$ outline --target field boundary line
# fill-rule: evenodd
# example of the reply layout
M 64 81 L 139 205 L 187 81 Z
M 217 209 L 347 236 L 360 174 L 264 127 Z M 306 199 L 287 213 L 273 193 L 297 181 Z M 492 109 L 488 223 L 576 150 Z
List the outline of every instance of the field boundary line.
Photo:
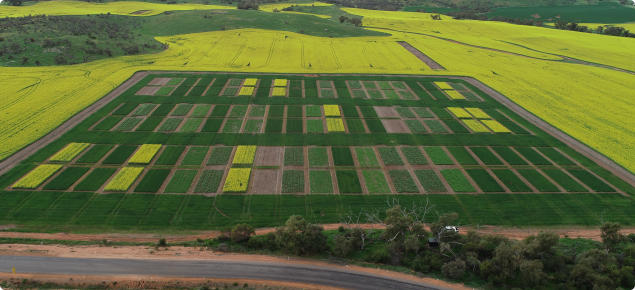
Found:
M 101 98 L 85 109 L 76 114 L 56 128 L 36 141 L 16 152 L 4 160 L 0 162 L 0 175 L 4 174 L 18 164 L 41 149 L 53 142 L 100 109 L 122 94 L 145 77 L 151 73 L 148 70 L 143 72 L 137 72 L 122 84 L 118 86 L 105 96 Z

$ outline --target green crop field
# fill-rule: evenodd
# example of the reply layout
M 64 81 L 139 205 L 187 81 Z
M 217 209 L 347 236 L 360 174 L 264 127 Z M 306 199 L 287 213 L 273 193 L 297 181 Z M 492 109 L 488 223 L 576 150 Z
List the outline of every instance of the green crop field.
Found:
M 547 225 L 566 224 L 589 225 L 593 219 L 586 214 L 606 211 L 612 220 L 633 224 L 635 220 L 628 212 L 634 203 L 627 195 L 635 192 L 628 184 L 515 113 L 469 83 L 452 79 L 452 87 L 473 93 L 479 98 L 454 100 L 434 93 L 432 81 L 451 81 L 447 79 L 391 76 L 322 75 L 318 77 L 287 75 L 275 77 L 289 80 L 289 87 L 298 90 L 296 97 L 273 97 L 273 77 L 258 74 L 230 75 L 218 73 L 201 76 L 185 73 L 161 74 L 177 89 L 167 97 L 138 93 L 158 76 L 150 74 L 61 137 L 0 177 L 0 223 L 20 223 L 28 227 L 55 227 L 153 230 L 170 229 L 214 229 L 244 221 L 254 226 L 278 226 L 290 214 L 300 214 L 320 222 L 336 222 L 341 210 L 382 207 L 388 194 L 407 202 L 427 198 L 441 210 L 456 211 L 469 221 L 500 225 Z M 54 165 L 62 167 L 35 187 L 28 190 L 12 186 L 28 176 L 32 170 L 43 165 Z M 107 191 L 106 186 L 125 167 L 140 168 L 141 173 L 131 177 L 126 193 Z M 71 142 L 91 144 L 67 162 L 52 161 L 51 157 Z M 478 108 L 487 113 L 489 119 L 457 118 L 447 107 Z M 157 150 L 145 157 L 150 162 L 128 164 L 132 157 L 149 153 L 140 148 L 145 144 L 157 144 Z M 252 96 L 238 96 L 245 78 L 259 79 Z M 491 215 L 486 210 L 492 208 L 505 213 L 535 211 L 537 203 L 541 205 L 540 213 L 529 215 Z M 501 133 L 489 128 L 483 120 L 497 122 L 511 132 Z M 371 98 L 355 98 L 356 91 L 367 92 L 394 91 L 395 95 L 371 93 Z M 325 115 L 324 105 L 337 105 L 339 116 Z M 333 132 L 331 120 L 342 120 L 345 132 Z M 480 124 L 487 132 L 472 132 L 465 120 Z M 222 193 L 228 183 L 246 193 Z M 228 177 L 231 168 L 252 170 Z M 229 96 L 223 93 L 229 85 L 237 91 Z M 337 90 L 333 97 L 317 90 Z M 313 208 L 319 208 L 327 214 L 316 214 Z

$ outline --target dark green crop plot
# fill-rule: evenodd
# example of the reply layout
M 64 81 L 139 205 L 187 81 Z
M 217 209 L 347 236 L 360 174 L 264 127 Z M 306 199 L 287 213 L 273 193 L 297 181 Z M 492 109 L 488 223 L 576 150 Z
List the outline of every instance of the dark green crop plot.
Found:
M 352 97 L 348 89 L 342 88 L 337 88 L 336 90 L 338 97 L 338 98 L 343 99 L 348 98 L 350 99 Z
M 80 213 L 82 214 L 76 217 L 74 222 L 78 225 L 93 226 L 103 225 L 115 207 L 120 201 L 123 198 L 127 196 L 123 193 L 113 193 L 109 194 L 99 195 Z
M 303 116 L 302 110 L 302 106 L 287 106 L 287 118 L 302 118 Z
M 26 199 L 26 201 L 13 212 L 8 214 L 5 218 L 9 220 L 18 220 L 29 221 L 34 220 L 40 217 L 44 211 L 52 205 L 62 194 L 61 192 L 48 192 L 42 195 L 38 198 L 34 198 Z
M 519 18 L 522 20 L 530 19 L 530 16 L 537 14 L 541 16 L 541 20 L 552 22 L 559 21 L 586 23 L 619 23 L 632 22 L 635 17 L 635 12 L 633 9 L 615 2 L 600 2 L 595 5 L 577 5 L 555 6 L 521 7 L 511 7 L 497 8 L 495 12 L 490 12 L 486 15 L 490 17 L 499 16 L 514 18 Z
M 317 98 L 319 97 L 319 93 L 317 89 L 313 88 L 308 88 L 306 89 L 305 90 L 305 97 L 308 98 Z
M 385 165 L 404 165 L 403 161 L 398 152 L 397 151 L 396 147 L 377 147 L 378 151 Z
M 286 132 L 289 133 L 302 133 L 304 128 L 303 127 L 303 123 L 301 119 L 287 119 L 286 128 Z
M 214 117 L 224 117 L 226 116 L 228 111 L 229 111 L 230 105 L 215 105 L 214 109 L 212 111 L 211 116 Z
M 552 165 L 552 163 L 545 158 L 532 148 L 528 147 L 515 147 L 516 151 L 517 151 L 533 164 L 536 165 Z
M 432 133 L 447 133 L 449 132 L 447 128 L 439 121 L 437 120 L 424 120 L 424 122 L 430 129 Z
M 159 116 L 157 117 L 167 116 L 172 110 L 175 106 L 175 104 L 161 104 L 156 110 L 152 112 L 151 116 Z
M 102 162 L 105 164 L 123 164 L 132 154 L 137 148 L 137 146 L 124 145 L 120 145 Z
M 115 145 L 114 145 L 97 144 L 92 147 L 84 154 L 77 160 L 77 163 L 96 163 L 104 157 Z
M 304 165 L 304 159 L 303 148 L 301 147 L 285 147 L 284 158 L 284 165 L 287 166 L 300 166 Z
M 404 120 L 404 121 L 412 133 L 426 133 L 427 131 L 425 127 L 423 125 L 419 120 Z
M 371 118 L 378 117 L 378 115 L 373 106 L 360 106 L 359 108 L 364 118 Z
M 444 119 L 453 119 L 453 116 L 446 110 L 443 108 L 433 107 L 429 109 L 439 118 Z
M 504 163 L 498 158 L 486 147 L 470 147 L 470 150 L 486 165 L 503 165 Z
M 197 174 L 197 170 L 177 170 L 167 185 L 164 191 L 166 193 L 187 193 L 192 184 L 193 181 Z
M 332 154 L 335 166 L 354 166 L 354 162 L 351 151 L 349 147 L 331 147 Z
M 353 97 L 357 99 L 364 99 L 369 98 L 364 90 L 353 90 Z
M 479 164 L 467 150 L 463 147 L 449 146 L 451 147 L 446 147 L 446 148 L 459 164 L 464 165 L 477 165 Z
M 496 120 L 501 121 L 508 121 L 509 119 L 504 115 L 497 110 L 495 109 L 483 109 L 484 112 L 491 117 Z
M 68 223 L 72 217 L 76 215 L 79 210 L 89 201 L 91 197 L 93 197 L 94 193 L 74 192 L 67 192 L 62 195 L 55 204 L 50 207 L 41 215 L 39 220 L 48 223 Z
M 194 189 L 194 193 L 215 193 L 217 192 L 223 176 L 225 170 L 204 170 L 201 175 Z
M 415 116 L 412 112 L 408 107 L 396 107 L 395 109 L 402 118 L 415 118 Z
M 365 119 L 365 121 L 367 125 L 370 132 L 375 133 L 385 133 L 387 132 L 383 124 L 380 119 Z
M 128 227 L 137 225 L 145 212 L 144 209 L 148 208 L 151 204 L 153 200 L 156 196 L 151 194 L 134 194 L 127 197 L 125 201 L 110 220 L 109 225 Z
M 408 170 L 389 170 L 389 174 L 397 192 L 400 193 L 419 193 L 418 189 Z
M 312 148 L 308 148 L 309 167 L 310 166 L 327 166 L 329 165 L 327 152 L 327 148 L 323 147 L 314 147 Z
M 594 191 L 599 192 L 615 192 L 615 189 L 608 185 L 586 170 L 566 170 L 571 174 Z
M 135 104 L 125 103 L 113 112 L 112 115 L 127 115 L 137 108 L 137 104 Z
M 331 172 L 327 170 L 309 170 L 310 190 L 311 193 L 333 193 L 333 186 L 332 181 Z
M 268 118 L 266 122 L 265 131 L 267 133 L 278 133 L 282 132 L 283 120 L 284 119 L 274 119 Z
M 365 133 L 366 131 L 362 122 L 361 119 L 345 119 L 346 121 L 347 126 L 350 133 Z
M 540 192 L 557 192 L 560 190 L 544 176 L 534 169 L 518 169 L 517 172 L 522 176 L 530 183 Z
M 181 163 L 181 165 L 201 165 L 203 162 L 209 150 L 209 147 L 190 147 L 187 153 L 183 159 Z
M 553 180 L 561 186 L 568 192 L 589 192 L 585 187 L 581 185 L 563 171 L 559 169 L 543 169 L 542 171 Z
M 274 105 L 273 105 L 269 107 L 268 117 L 271 118 L 282 118 L 284 114 L 284 106 Z
M 175 165 L 179 159 L 185 149 L 185 146 L 167 146 L 155 163 L 157 165 Z
M 106 117 L 105 119 L 100 122 L 100 123 L 93 127 L 93 130 L 104 130 L 102 131 L 110 130 L 116 125 L 124 118 L 120 117 Z
M 384 97 L 381 93 L 380 91 L 376 90 L 368 90 L 367 92 L 370 98 L 373 99 L 383 99 Z
M 336 174 L 338 185 L 339 191 L 344 194 L 351 193 L 362 193 L 361 185 L 357 174 L 356 170 L 336 170 Z
M 555 149 L 553 148 L 538 148 L 538 150 L 550 159 L 555 163 L 561 165 L 575 165 L 577 164 L 565 156 Z
M 283 172 L 282 189 L 282 193 L 300 193 L 304 192 L 304 171 L 300 170 L 284 170 Z
M 212 151 L 212 152 L 207 162 L 207 165 L 226 165 L 228 162 L 232 152 L 233 148 L 234 147 L 226 146 L 216 146 Z
M 510 191 L 515 192 L 531 192 L 530 187 L 525 184 L 518 176 L 508 169 L 493 169 L 492 171 Z
M 445 192 L 447 191 L 442 181 L 437 175 L 434 170 L 427 169 L 429 170 L 415 170 L 416 175 L 426 192 Z
M 427 154 L 435 165 L 450 165 L 454 164 L 450 157 L 449 157 L 441 147 L 424 147 L 424 149 Z
M 173 220 L 173 217 L 181 205 L 184 198 L 186 198 L 186 195 L 173 195 L 161 194 L 158 198 L 151 210 L 142 222 L 142 226 L 153 227 L 168 227 L 171 223 L 178 224 L 178 222 Z
M 219 131 L 221 126 L 222 126 L 223 120 L 224 119 L 207 119 L 201 130 L 203 132 L 210 132 L 214 133 Z
M 527 165 L 528 163 L 511 149 L 512 148 L 506 147 L 493 147 L 491 148 L 509 164 L 512 165 Z
M 306 111 L 306 116 L 309 117 L 322 117 L 321 108 L 320 106 L 307 106 L 305 107 Z
M 156 129 L 159 124 L 163 121 L 163 118 L 157 117 L 152 117 L 148 118 L 140 124 L 135 131 L 152 131 Z
M 499 123 L 500 123 L 511 131 L 515 134 L 530 134 L 530 132 L 526 130 L 517 124 L 513 122 L 509 121 L 499 121 Z
M 402 152 L 406 158 L 409 164 L 414 165 L 424 165 L 428 164 L 428 162 L 426 158 L 421 151 L 419 147 L 401 147 Z
M 488 172 L 484 169 L 466 169 L 466 171 L 483 192 L 503 192 L 505 191 Z
M 172 170 L 169 169 L 150 169 L 139 183 L 134 190 L 134 192 L 141 192 L 156 193 L 160 188 Z
M 441 121 L 453 132 L 456 133 L 469 133 L 469 130 L 463 125 L 459 121 L 455 120 L 449 120 L 445 119 Z
M 459 169 L 442 169 L 444 170 L 439 170 L 452 189 L 456 192 L 476 192 L 476 189 L 472 186 L 468 180 Z
M 219 96 L 222 90 L 222 87 L 217 87 L 211 86 L 213 87 L 209 87 L 205 93 L 205 96 L 209 96 L 214 97 Z
M 96 168 L 83 179 L 73 190 L 80 191 L 97 191 L 115 172 L 117 168 Z
M 45 190 L 66 190 L 68 189 L 87 172 L 88 172 L 89 168 L 85 167 L 68 167 L 63 171 L 43 188 Z
M 307 122 L 307 133 L 323 133 L 324 131 L 324 127 L 323 120 L 319 119 L 309 119 L 305 122 Z
M 349 118 L 355 118 L 359 117 L 359 114 L 357 110 L 357 107 L 353 106 L 342 106 L 342 112 L 344 117 Z

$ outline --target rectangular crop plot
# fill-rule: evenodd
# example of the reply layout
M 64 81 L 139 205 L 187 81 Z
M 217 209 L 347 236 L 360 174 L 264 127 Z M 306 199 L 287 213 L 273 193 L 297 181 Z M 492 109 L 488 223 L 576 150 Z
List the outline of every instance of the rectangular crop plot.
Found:
M 190 111 L 193 107 L 193 105 L 191 104 L 181 104 L 173 111 L 172 116 L 186 116 Z
M 528 163 L 521 157 L 510 148 L 508 147 L 493 147 L 491 148 L 509 164 L 512 165 L 528 165 Z
M 517 169 L 517 172 L 527 180 L 532 185 L 540 192 L 557 192 L 560 190 L 545 177 L 536 170 L 534 169 Z
M 103 164 L 123 164 L 132 154 L 138 147 L 136 146 L 125 145 L 121 145 L 115 149 L 103 162 Z
M 419 120 L 404 120 L 404 121 L 412 133 L 426 133 L 427 131 L 425 127 L 423 125 Z
M 563 171 L 559 169 L 543 169 L 542 171 L 553 180 L 561 186 L 568 192 L 589 192 L 585 187 L 581 185 Z
M 327 152 L 327 148 L 323 147 L 314 147 L 312 148 L 308 148 L 308 152 L 309 166 L 327 166 L 329 165 Z
M 459 169 L 444 169 L 440 171 L 441 173 L 452 189 L 453 191 L 458 192 L 476 192 L 476 189 L 472 186 L 468 180 Z
M 214 133 L 219 131 L 221 126 L 222 126 L 223 120 L 224 119 L 207 119 L 201 130 L 201 132 L 212 132 Z
M 449 147 L 446 147 L 446 148 L 459 164 L 464 165 L 477 165 L 479 164 L 472 156 L 464 147 L 458 147 L 453 146 Z
M 486 147 L 470 147 L 470 150 L 486 165 L 503 165 L 503 162 L 499 159 Z
M 201 175 L 194 189 L 194 193 L 217 193 L 225 170 L 204 170 Z
M 236 118 L 241 117 L 241 118 L 245 116 L 247 112 L 248 106 L 244 105 L 235 105 L 232 109 L 229 116 L 231 118 Z
M 266 122 L 265 131 L 267 133 L 278 133 L 282 132 L 283 123 L 283 119 L 273 119 L 269 118 Z
M 359 114 L 356 107 L 354 106 L 342 106 L 342 112 L 344 117 L 349 118 L 355 118 L 359 117 Z
M 249 111 L 249 117 L 264 117 L 265 115 L 266 106 L 260 105 L 252 105 Z
M 532 148 L 528 147 L 515 147 L 514 149 L 518 152 L 530 162 L 535 165 L 552 165 L 552 163 L 545 158 Z
M 525 184 L 519 177 L 514 174 L 512 170 L 506 169 L 493 169 L 492 171 L 510 191 L 515 192 L 531 192 L 530 187 Z
M 154 193 L 158 192 L 165 180 L 167 178 L 171 171 L 170 169 L 150 169 L 141 180 L 137 186 L 135 187 L 134 192 L 143 192 Z
M 382 159 L 385 165 L 404 165 L 403 161 L 397 151 L 396 147 L 379 147 L 377 148 Z
M 155 165 L 175 165 L 184 151 L 185 150 L 185 146 L 167 146 L 155 163 Z
M 273 105 L 269 107 L 268 117 L 271 118 L 282 118 L 284 115 L 284 106 Z
M 263 120 L 261 119 L 248 119 L 246 122 L 243 132 L 246 133 L 260 133 L 262 128 Z
M 442 181 L 437 175 L 434 170 L 427 169 L 429 170 L 415 170 L 415 174 L 426 192 L 445 192 L 447 191 Z
M 385 176 L 381 170 L 362 170 L 362 174 L 363 174 L 366 186 L 370 194 L 380 194 L 391 193 L 391 191 Z
M 385 133 L 387 132 L 386 129 L 380 119 L 365 119 L 367 125 L 370 132 L 375 133 Z
M 201 165 L 206 156 L 208 151 L 209 151 L 209 147 L 190 147 L 182 162 L 181 161 L 181 165 Z
M 205 119 L 187 119 L 184 124 L 180 130 L 180 132 L 196 132 L 202 123 L 202 121 Z
M 282 189 L 282 193 L 300 193 L 304 192 L 304 171 L 300 170 L 284 170 L 283 172 Z
M 322 117 L 322 114 L 320 106 L 307 106 L 305 107 L 306 111 L 306 116 L 309 117 Z
M 324 131 L 324 127 L 323 120 L 321 119 L 308 119 L 307 122 L 307 132 L 310 133 L 323 133 Z
M 161 126 L 158 131 L 169 132 L 175 131 L 184 119 L 180 118 L 167 118 Z
M 116 169 L 114 168 L 96 168 L 87 175 L 74 189 L 76 191 L 96 191 L 115 173 Z
M 555 163 L 561 165 L 576 165 L 576 163 L 572 161 L 568 158 L 555 149 L 553 148 L 538 148 L 538 150 L 550 159 Z
M 379 163 L 372 147 L 356 147 L 355 150 L 359 164 L 363 167 L 370 166 L 379 166 Z
M 286 132 L 289 133 L 302 133 L 304 128 L 303 125 L 303 123 L 301 119 L 287 119 L 286 128 Z
M 152 112 L 151 116 L 167 116 L 172 110 L 175 106 L 174 104 L 162 104 L 153 112 Z
M 331 149 L 335 166 L 354 166 L 354 163 L 351 151 L 349 147 L 331 147 Z
M 361 119 L 346 119 L 346 122 L 349 132 L 354 133 L 366 133 L 366 129 L 365 129 Z
M 362 193 L 362 189 L 356 170 L 336 170 L 336 174 L 338 186 L 340 193 L 346 194 L 355 193 Z
M 136 109 L 132 115 L 135 116 L 147 116 L 156 106 L 156 104 L 142 104 Z
M 590 188 L 594 191 L 599 192 L 616 192 L 613 188 L 602 181 L 589 172 L 585 170 L 568 170 L 568 172 Z
M 333 193 L 333 185 L 332 181 L 331 172 L 327 170 L 309 170 L 310 189 L 310 193 Z
M 427 154 L 435 165 L 450 165 L 454 164 L 453 162 L 443 150 L 441 147 L 424 147 L 424 149 Z
M 212 151 L 212 152 L 207 162 L 207 165 L 226 165 L 229 161 L 233 148 L 234 147 L 216 146 Z
M 68 167 L 50 182 L 44 186 L 43 190 L 66 190 L 68 189 L 87 172 L 91 168 L 85 167 Z
M 224 133 L 237 133 L 239 132 L 242 125 L 243 119 L 226 119 L 226 121 L 222 131 Z
M 228 111 L 229 111 L 230 106 L 228 105 L 215 105 L 215 106 L 210 116 L 215 117 L 224 117 L 226 116 Z
M 124 118 L 121 117 L 105 117 L 107 118 L 103 119 L 100 123 L 93 127 L 93 130 L 105 131 L 110 130 L 116 125 Z
M 419 147 L 401 147 L 402 152 L 409 164 L 414 165 L 424 165 L 428 164 L 428 162 L 426 158 L 421 151 Z
M 192 184 L 193 181 L 198 171 L 196 170 L 177 170 L 167 185 L 164 191 L 166 193 L 187 193 Z
M 80 163 L 96 163 L 104 157 L 108 152 L 114 148 L 114 145 L 107 145 L 97 144 L 92 147 L 85 153 L 75 162 Z
M 432 133 L 447 133 L 449 132 L 447 128 L 439 121 L 437 120 L 424 120 L 424 122 L 430 129 Z
M 130 131 L 136 127 L 143 119 L 141 118 L 126 118 L 114 129 L 117 131 Z
M 389 174 L 397 192 L 400 193 L 419 193 L 418 189 L 408 170 L 389 170 Z
M 285 147 L 284 158 L 284 165 L 287 166 L 300 166 L 304 165 L 304 159 L 303 148 L 301 147 Z
M 432 118 L 436 117 L 432 113 L 428 108 L 418 107 L 414 107 L 413 110 L 420 118 Z
M 495 179 L 491 177 L 487 171 L 483 169 L 466 169 L 466 171 L 479 187 L 484 192 L 504 192 L 504 189 L 497 183 Z
M 143 131 L 154 131 L 157 127 L 163 120 L 163 118 L 159 117 L 150 117 L 146 119 L 134 130 L 138 132 Z

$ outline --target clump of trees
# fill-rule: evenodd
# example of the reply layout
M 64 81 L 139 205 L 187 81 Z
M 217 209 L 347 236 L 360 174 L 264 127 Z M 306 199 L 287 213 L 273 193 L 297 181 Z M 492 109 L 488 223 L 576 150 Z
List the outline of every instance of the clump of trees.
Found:
M 556 233 L 543 231 L 519 241 L 511 240 L 506 237 L 469 231 L 465 234 L 460 234 L 455 230 L 460 224 L 459 214 L 433 212 L 434 206 L 424 203 L 407 206 L 400 205 L 398 200 L 389 201 L 385 211 L 365 211 L 344 213 L 340 215 L 342 226 L 329 238 L 320 225 L 310 223 L 300 216 L 291 216 L 283 226 L 265 235 L 254 236 L 252 228 L 245 224 L 223 230 L 224 234 L 218 240 L 225 242 L 231 240 L 247 248 L 270 251 L 278 251 L 298 255 L 325 255 L 333 261 L 346 263 L 353 252 L 366 262 L 387 264 L 406 267 L 421 273 L 437 272 L 447 278 L 466 281 L 479 277 L 485 284 L 485 288 L 502 287 L 509 289 L 561 289 L 565 290 L 584 289 L 632 289 L 635 285 L 635 233 L 628 236 L 621 235 L 621 224 L 602 221 L 598 228 L 601 233 L 602 243 L 568 239 L 564 243 Z M 224 252 L 232 248 L 224 243 L 216 249 Z M 431 244 L 429 239 L 436 239 L 437 243 Z
M 356 26 L 357 27 L 362 26 L 362 19 L 357 17 L 352 17 L 350 18 L 346 16 L 340 16 L 339 19 L 340 23 L 344 23 L 347 22 Z
M 608 25 L 602 26 L 598 26 L 595 31 L 587 26 L 581 25 L 577 23 L 573 22 L 569 23 L 565 21 L 559 21 L 554 24 L 556 29 L 567 30 L 581 32 L 602 34 L 614 36 L 629 37 L 635 37 L 635 35 L 628 30 L 623 27 Z
M 456 19 L 464 19 L 486 21 L 491 21 L 504 22 L 512 24 L 532 26 L 543 26 L 543 22 L 541 20 L 531 19 L 522 20 L 519 18 L 509 18 L 501 16 L 489 17 L 484 13 L 489 11 L 484 12 L 477 10 L 467 10 L 465 11 L 452 11 L 446 14 Z
M 257 2 L 255 1 L 240 1 L 237 5 L 237 9 L 248 10 L 259 10 L 259 6 Z

